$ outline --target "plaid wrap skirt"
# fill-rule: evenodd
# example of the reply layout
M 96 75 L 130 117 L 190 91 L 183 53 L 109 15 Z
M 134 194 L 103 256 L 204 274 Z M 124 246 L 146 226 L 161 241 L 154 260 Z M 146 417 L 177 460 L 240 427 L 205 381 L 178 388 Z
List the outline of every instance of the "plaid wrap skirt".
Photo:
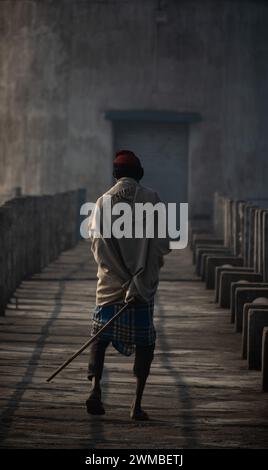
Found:
M 143 346 L 149 346 L 155 343 L 156 338 L 156 334 L 153 321 L 154 302 L 152 301 L 145 304 L 134 304 L 128 307 L 113 324 L 102 333 L 101 337 L 106 341 L 110 341 L 117 350 L 124 355 L 129 356 L 134 352 L 136 345 Z M 96 334 L 99 329 L 105 324 L 125 305 L 121 303 L 116 304 L 101 306 L 96 306 L 93 312 L 93 315 L 91 329 L 91 335 Z

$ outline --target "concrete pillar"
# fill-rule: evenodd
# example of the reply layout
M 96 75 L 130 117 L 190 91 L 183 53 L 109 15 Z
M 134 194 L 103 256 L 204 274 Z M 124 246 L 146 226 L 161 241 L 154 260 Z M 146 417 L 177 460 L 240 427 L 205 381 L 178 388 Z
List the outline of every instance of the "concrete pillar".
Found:
M 264 392 L 268 392 L 268 329 L 266 326 L 263 330 L 262 341 L 262 389 Z
M 255 273 L 251 272 L 250 268 L 243 267 L 239 268 L 231 267 L 233 268 L 223 269 L 220 276 L 219 289 L 219 305 L 225 308 L 230 308 L 231 302 L 231 284 L 235 282 L 241 281 L 246 282 L 262 282 L 262 277 L 260 273 Z
M 268 308 L 268 298 L 259 298 L 250 303 L 248 303 L 244 304 L 243 315 L 242 336 L 242 359 L 247 359 L 248 335 L 248 321 L 249 313 L 252 312 L 254 308 L 260 310 L 267 310 Z
M 252 207 L 250 210 L 250 214 L 249 229 L 250 230 L 249 235 L 248 257 L 248 266 L 253 267 L 254 267 L 254 249 L 255 243 L 254 245 L 255 225 L 255 220 L 257 216 L 257 209 L 256 207 Z
M 250 303 L 259 297 L 268 297 L 268 284 L 258 283 L 251 283 L 246 287 L 240 287 L 238 286 L 235 291 L 235 303 L 234 308 L 235 324 L 235 328 L 236 332 L 242 332 L 243 308 L 245 303 Z
M 262 354 L 262 336 L 264 327 L 268 327 L 268 310 L 253 309 L 249 312 L 248 323 L 248 368 L 254 370 L 261 370 Z
M 206 268 L 205 278 L 206 282 L 206 288 L 209 289 L 214 289 L 215 287 L 215 280 L 216 268 L 225 265 L 241 267 L 243 263 L 243 259 L 240 257 L 230 256 L 226 255 L 220 256 L 216 256 L 212 255 L 214 256 L 209 256 L 207 257 Z
M 263 214 L 263 241 L 262 239 L 263 247 L 263 272 L 264 282 L 267 282 L 268 280 L 268 213 L 266 210 Z

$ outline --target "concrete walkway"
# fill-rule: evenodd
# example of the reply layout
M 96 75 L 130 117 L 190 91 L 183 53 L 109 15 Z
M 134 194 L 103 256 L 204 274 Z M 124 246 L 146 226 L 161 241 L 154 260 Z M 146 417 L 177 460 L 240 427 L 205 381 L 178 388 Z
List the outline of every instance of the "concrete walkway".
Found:
M 144 407 L 152 417 L 149 422 L 138 424 L 129 420 L 129 407 L 135 392 L 135 381 L 132 375 L 132 358 L 124 358 L 110 346 L 107 353 L 107 365 L 103 382 L 106 415 L 102 417 L 92 417 L 87 415 L 84 405 L 89 387 L 86 378 L 87 352 L 78 358 L 49 385 L 44 381 L 61 362 L 87 339 L 89 328 L 89 316 L 95 302 L 95 266 L 90 256 L 89 245 L 84 241 L 73 250 L 66 252 L 40 274 L 21 284 L 6 312 L 6 316 L 1 318 L 1 363 L 1 447 L 54 448 L 134 448 L 253 447 L 268 447 L 268 396 L 261 393 L 261 373 L 248 371 L 246 363 L 240 359 L 241 336 L 233 332 L 228 311 L 219 308 L 214 304 L 212 291 L 207 291 L 194 275 L 189 250 L 173 252 L 169 255 L 163 272 L 156 301 L 155 320 L 158 335 L 156 353 L 144 399 Z

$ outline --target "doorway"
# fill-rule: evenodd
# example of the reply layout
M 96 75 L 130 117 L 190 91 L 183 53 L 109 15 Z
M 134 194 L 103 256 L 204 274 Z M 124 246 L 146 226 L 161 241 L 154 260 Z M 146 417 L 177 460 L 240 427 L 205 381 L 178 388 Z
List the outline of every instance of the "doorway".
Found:
M 142 185 L 149 187 L 157 191 L 162 201 L 166 203 L 171 202 L 179 203 L 188 201 L 188 133 L 189 128 L 188 123 L 124 120 L 118 120 L 113 122 L 114 128 L 114 150 L 127 149 L 134 151 L 141 160 L 144 171 L 144 177 L 141 182 Z

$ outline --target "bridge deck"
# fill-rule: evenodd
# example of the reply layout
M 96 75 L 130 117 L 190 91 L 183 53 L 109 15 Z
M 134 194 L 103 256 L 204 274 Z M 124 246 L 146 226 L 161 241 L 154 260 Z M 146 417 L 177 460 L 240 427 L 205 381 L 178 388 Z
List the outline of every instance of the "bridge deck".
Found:
M 54 369 L 86 340 L 89 328 L 89 314 L 94 305 L 95 291 L 95 266 L 89 258 L 89 245 L 81 242 L 75 249 L 65 253 L 41 273 L 22 283 L 16 294 L 18 300 L 17 309 L 13 299 L 6 312 L 6 317 L 1 319 L 1 385 L 1 406 L 2 410 L 1 447 L 52 448 L 130 448 L 249 447 L 268 447 L 268 397 L 260 392 L 261 382 L 260 373 L 248 371 L 245 362 L 240 359 L 240 336 L 233 332 L 227 311 L 219 308 L 214 304 L 212 292 L 206 290 L 195 277 L 190 262 L 190 254 L 187 250 L 170 253 L 163 273 L 156 301 L 155 319 L 158 335 L 156 352 L 144 399 L 144 406 L 151 416 L 150 422 L 138 424 L 129 419 L 129 406 L 133 398 L 135 384 L 131 367 L 133 358 L 125 358 L 109 347 L 104 380 L 104 402 L 106 406 L 106 415 L 102 417 L 87 416 L 84 405 L 89 387 L 86 377 L 87 352 L 79 357 L 50 385 L 44 381 Z

